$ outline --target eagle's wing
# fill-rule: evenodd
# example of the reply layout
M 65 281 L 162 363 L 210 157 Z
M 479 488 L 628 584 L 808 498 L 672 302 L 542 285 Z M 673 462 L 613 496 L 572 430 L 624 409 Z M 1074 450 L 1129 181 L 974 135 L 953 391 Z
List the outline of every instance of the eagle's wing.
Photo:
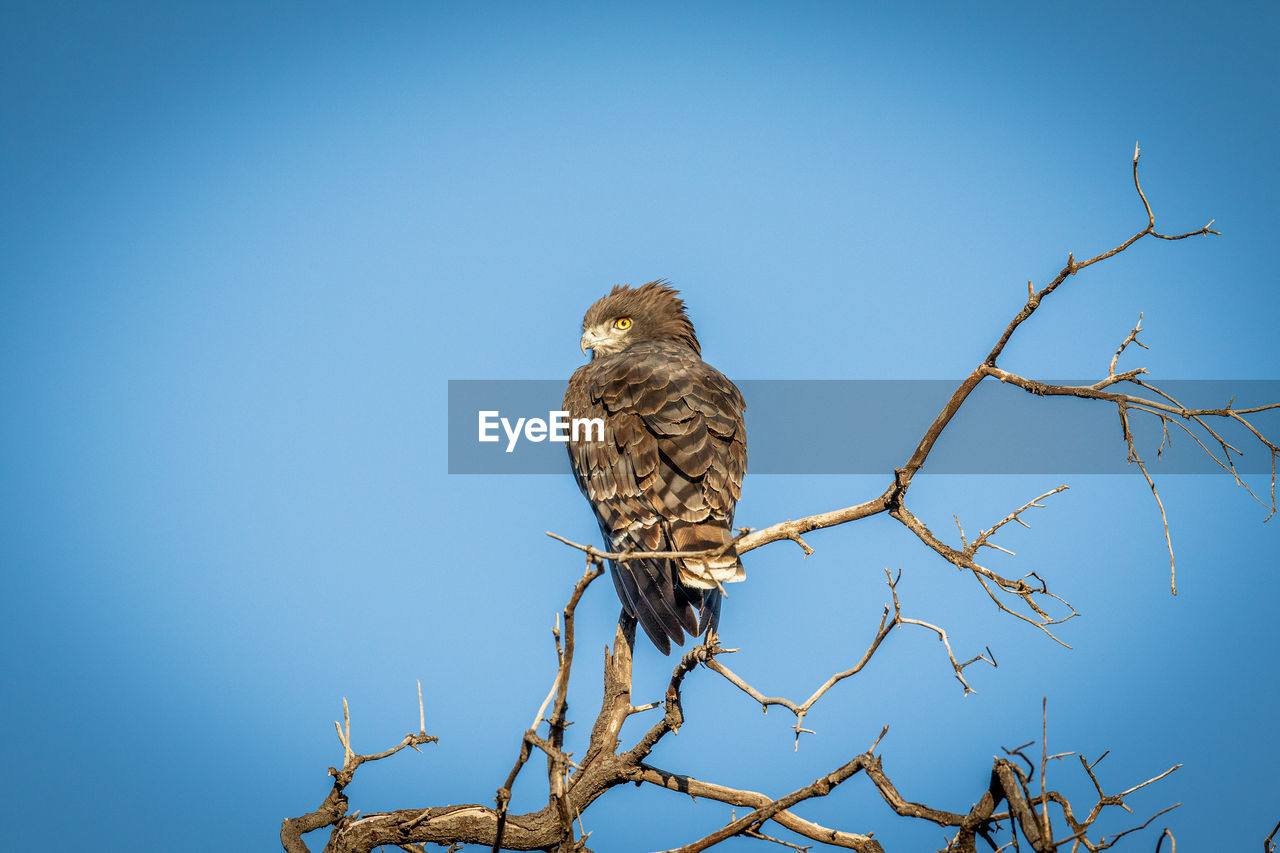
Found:
M 603 418 L 604 441 L 570 441 L 569 454 L 576 481 L 591 504 L 607 542 L 614 551 L 697 551 L 730 546 L 734 511 L 746 465 L 744 402 L 736 386 L 688 348 L 656 342 L 619 355 L 599 358 L 577 370 L 570 381 L 564 405 L 572 418 Z M 642 559 L 611 566 L 619 596 L 658 647 L 667 654 L 671 640 L 682 645 L 685 631 L 694 637 L 714 625 L 719 613 L 720 583 L 742 580 L 743 570 L 731 547 L 722 557 L 699 560 Z

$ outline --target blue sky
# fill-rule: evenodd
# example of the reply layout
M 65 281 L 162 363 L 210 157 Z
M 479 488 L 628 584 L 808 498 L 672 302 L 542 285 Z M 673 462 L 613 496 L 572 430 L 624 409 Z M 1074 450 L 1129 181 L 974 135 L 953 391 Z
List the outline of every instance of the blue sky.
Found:
M 47 821 L 91 813 L 87 836 L 104 851 L 173 842 L 193 850 L 274 849 L 280 820 L 318 805 L 340 751 L 331 726 L 348 697 L 357 751 L 384 749 L 417 724 L 415 679 L 439 745 L 363 769 L 349 792 L 355 809 L 491 800 L 552 677 L 549 627 L 581 565 L 542 531 L 591 540 L 595 523 L 569 477 L 448 476 L 444 441 L 447 379 L 566 379 L 578 363 L 581 313 L 612 284 L 666 277 L 684 291 L 708 360 L 734 379 L 959 378 L 980 360 L 1035 282 L 1143 227 L 1128 175 L 1134 141 L 1142 143 L 1144 185 L 1165 231 L 1193 230 L 1215 216 L 1222 238 L 1146 244 L 1068 281 L 1011 343 L 1004 366 L 1037 377 L 1098 376 L 1141 310 L 1150 349 L 1125 357 L 1160 378 L 1275 379 L 1278 13 L 1259 4 L 698 4 L 592 5 L 7 3 L 0 13 L 0 251 L 6 271 L 0 293 L 0 563 L 6 582 L 6 702 L 15 848 L 47 844 Z M 767 692 L 800 697 L 862 652 L 885 599 L 882 568 L 902 569 L 904 612 L 946 626 L 963 657 L 991 646 L 1000 669 L 970 672 L 977 695 L 963 698 L 931 636 L 898 632 L 867 672 L 823 700 L 797 755 L 783 713 L 765 715 L 708 671 L 688 682 L 688 725 L 653 756 L 662 768 L 781 795 L 863 751 L 885 722 L 884 765 L 906 797 L 964 811 L 985 786 L 992 753 L 1039 737 L 1041 696 L 1049 697 L 1050 750 L 1111 751 L 1100 778 L 1118 791 L 1182 761 L 1182 770 L 1132 803 L 1139 812 L 1185 803 L 1164 819 L 1187 849 L 1253 849 L 1276 821 L 1275 524 L 1225 477 L 1168 476 L 1160 483 L 1179 559 L 1180 595 L 1170 597 L 1160 520 L 1138 473 L 1081 477 L 1005 542 L 1019 557 L 991 560 L 1010 574 L 1036 570 L 1085 614 L 1062 631 L 1073 652 L 993 613 L 982 594 L 886 517 L 812 536 L 809 560 L 784 543 L 753 553 L 721 623 L 737 669 Z M 608 794 L 585 817 L 595 850 L 661 849 L 718 828 L 728 809 L 631 787 Z M 916 512 L 939 532 L 988 524 L 1063 478 L 926 475 L 911 490 Z M 860 501 L 883 490 L 885 478 L 748 476 L 738 522 L 756 527 Z M 938 830 L 896 820 L 858 778 L 803 813 L 906 850 L 942 845 Z M 600 582 L 582 603 L 573 716 L 585 723 L 598 700 L 598 657 L 618 613 L 613 591 Z M 636 695 L 658 698 L 672 662 L 647 649 L 637 660 Z M 1087 796 L 1072 767 L 1053 768 L 1049 784 Z M 537 807 L 542 783 L 528 773 L 515 806 Z

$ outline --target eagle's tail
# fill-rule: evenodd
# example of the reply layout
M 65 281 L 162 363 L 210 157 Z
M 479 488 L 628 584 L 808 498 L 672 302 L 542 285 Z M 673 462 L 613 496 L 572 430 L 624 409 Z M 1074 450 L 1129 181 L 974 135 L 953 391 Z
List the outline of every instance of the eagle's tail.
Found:
M 683 588 L 674 582 L 672 560 L 638 559 L 621 564 L 611 563 L 611 575 L 620 598 L 627 612 L 634 616 L 656 647 L 665 655 L 670 653 L 672 640 L 677 645 L 683 645 L 685 633 L 696 635 L 699 627 L 696 614 Z
M 620 564 L 611 564 L 611 574 L 619 596 L 628 613 L 632 614 L 662 654 L 669 654 L 673 644 L 683 647 L 686 636 L 697 638 L 717 629 L 723 595 L 723 584 L 744 580 L 745 573 L 732 544 L 732 536 L 725 521 L 706 520 L 669 528 L 660 548 L 683 551 L 721 551 L 704 557 L 677 559 L 651 558 L 633 559 Z M 626 550 L 632 543 L 614 541 L 616 550 Z
M 717 589 L 701 590 L 701 601 L 699 607 L 699 619 L 697 636 L 702 635 L 708 636 L 718 630 L 718 624 L 720 615 L 722 596 L 721 590 Z
M 611 577 L 628 613 L 634 616 L 659 651 L 666 655 L 670 653 L 672 645 L 683 646 L 686 635 L 696 638 L 716 629 L 719 620 L 722 596 L 719 588 L 706 589 L 687 586 L 680 583 L 674 560 L 631 560 L 623 565 L 611 564 Z
M 639 572 L 621 570 L 615 566 L 612 570 L 613 581 L 627 612 L 634 617 L 659 651 L 666 656 L 670 653 L 672 645 L 683 646 L 686 635 L 695 639 L 717 631 L 721 611 L 722 593 L 719 588 L 705 589 L 687 587 L 676 582 L 663 585 L 645 582 L 652 576 L 642 568 Z

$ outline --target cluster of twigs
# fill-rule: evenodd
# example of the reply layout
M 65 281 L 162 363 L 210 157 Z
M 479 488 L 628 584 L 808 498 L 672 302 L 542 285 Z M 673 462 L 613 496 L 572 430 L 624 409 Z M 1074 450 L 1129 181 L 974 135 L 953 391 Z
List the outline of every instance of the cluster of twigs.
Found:
M 632 705 L 631 678 L 635 621 L 623 614 L 604 667 L 604 692 L 584 756 L 579 759 L 564 751 L 568 690 L 574 652 L 574 612 L 588 586 L 603 572 L 604 562 L 691 555 L 676 552 L 612 553 L 548 534 L 585 554 L 587 564 L 553 630 L 558 664 L 552 687 L 521 740 L 518 756 L 492 807 L 472 803 L 348 816 L 345 790 L 359 765 L 437 740 L 420 724 L 420 730 L 381 754 L 357 755 L 351 747 L 349 714 L 338 732 L 344 751 L 343 769 L 330 768 L 334 787 L 316 811 L 284 821 L 280 837 L 288 853 L 306 853 L 303 833 L 332 826 L 325 853 L 365 852 L 381 846 L 424 852 L 428 843 L 456 848 L 469 843 L 497 850 L 587 851 L 581 815 L 600 795 L 623 783 L 648 784 L 750 810 L 711 834 L 667 853 L 694 853 L 739 835 L 809 849 L 765 834 L 764 825 L 771 821 L 812 842 L 871 853 L 884 850 L 873 836 L 821 826 L 794 813 L 795 805 L 826 794 L 859 772 L 870 778 L 885 803 L 901 816 L 928 821 L 952 830 L 945 850 L 971 853 L 980 837 L 994 850 L 1018 849 L 1019 837 L 1034 851 L 1103 850 L 1170 810 L 1159 811 L 1141 824 L 1110 836 L 1089 837 L 1097 819 L 1109 806 L 1130 810 L 1123 798 L 1171 774 L 1177 766 L 1117 794 L 1105 794 L 1095 772 L 1103 756 L 1091 762 L 1077 756 L 1098 797 L 1082 817 L 1063 794 L 1046 787 L 1047 763 L 1077 754 L 1046 752 L 1047 722 L 1043 721 L 1037 792 L 1032 790 L 1037 768 L 1020 746 L 993 760 L 989 786 L 966 814 L 946 811 L 905 800 L 885 773 L 877 749 L 887 725 L 867 750 L 809 784 L 778 798 L 659 769 L 646 761 L 656 745 L 685 722 L 680 694 L 685 678 L 701 666 L 720 675 L 763 707 L 781 706 L 793 713 L 797 749 L 807 713 L 836 685 L 862 671 L 895 628 L 913 625 L 936 633 L 966 694 L 973 691 L 964 672 L 974 662 L 997 663 L 989 649 L 960 663 L 944 627 L 903 615 L 898 592 L 899 577 L 885 571 L 891 599 L 865 652 L 848 668 L 832 675 L 802 702 L 766 695 L 725 665 L 721 657 L 738 650 L 722 648 L 714 635 L 685 654 L 674 669 L 661 702 Z M 994 540 L 1003 527 L 1014 522 L 1028 527 L 1023 515 L 1068 487 L 1060 486 L 1034 498 L 970 539 L 956 517 L 960 547 L 947 544 L 906 506 L 908 490 L 943 432 L 975 388 L 988 376 L 1040 396 L 1071 396 L 1116 404 L 1129 457 L 1149 484 L 1163 520 L 1175 594 L 1173 547 L 1163 503 L 1130 431 L 1129 416 L 1136 412 L 1159 417 L 1167 440 L 1170 424 L 1182 429 L 1274 515 L 1277 447 L 1248 418 L 1280 404 L 1248 408 L 1189 408 L 1143 379 L 1144 368 L 1116 372 L 1119 359 L 1131 344 L 1140 347 L 1141 318 L 1111 358 L 1106 377 L 1089 386 L 1056 386 L 1024 377 L 996 365 L 1013 334 L 1061 284 L 1081 270 L 1119 254 L 1145 236 L 1171 241 L 1219 233 L 1210 226 L 1177 235 L 1161 234 L 1138 178 L 1138 151 L 1135 146 L 1132 178 L 1147 215 L 1147 226 L 1115 248 L 1081 262 L 1069 254 L 1066 265 L 1041 289 L 1028 282 L 1027 300 L 986 357 L 958 386 L 883 493 L 862 503 L 757 530 L 744 529 L 731 546 L 741 554 L 780 540 L 792 540 L 808 555 L 814 551 L 802 537 L 811 532 L 887 512 L 945 560 L 971 575 L 997 608 L 1066 645 L 1051 629 L 1078 615 L 1036 572 L 1009 578 L 978 562 L 984 548 L 1012 554 Z M 1271 455 L 1270 502 L 1258 497 L 1239 475 L 1233 458 L 1241 453 L 1213 425 L 1218 419 L 1241 423 Z M 535 750 L 545 754 L 549 800 L 539 811 L 514 816 L 508 812 L 513 785 Z M 632 715 L 661 708 L 662 715 L 626 750 L 620 741 L 623 724 Z M 1061 812 L 1056 822 L 1070 832 L 1057 836 L 1049 805 Z M 1115 391 L 1123 382 L 1142 390 L 1146 396 Z M 1166 828 L 1157 841 L 1157 853 L 1166 836 L 1176 853 L 1176 841 Z M 1272 853 L 1278 824 L 1263 846 Z
M 1048 754 L 1042 736 L 1038 794 L 1031 789 L 1036 770 L 1024 751 L 1031 743 L 1005 751 L 1009 758 L 994 758 L 988 787 L 966 814 L 939 809 L 905 799 L 890 779 L 876 750 L 889 728 L 885 726 L 867 750 L 806 785 L 780 797 L 708 782 L 657 767 L 646 760 L 659 740 L 683 726 L 682 686 L 686 677 L 701 665 L 725 675 L 716 658 L 731 651 L 719 647 L 715 637 L 687 652 L 675 666 L 662 703 L 631 704 L 631 671 L 636 622 L 623 616 L 605 664 L 605 692 L 586 753 L 579 763 L 563 750 L 567 684 L 572 660 L 574 611 L 586 587 L 601 574 L 601 559 L 591 557 L 563 612 L 563 630 L 554 631 L 560 661 L 552 689 L 523 738 L 518 757 L 492 808 L 479 805 L 449 806 L 347 816 L 344 790 L 359 764 L 388 757 L 404 748 L 437 740 L 421 731 L 377 755 L 357 755 L 351 749 L 350 722 L 344 701 L 345 726 L 337 726 L 345 757 L 343 770 L 331 769 L 335 788 L 318 811 L 285 822 L 281 838 L 290 853 L 306 850 L 300 834 L 325 826 L 334 826 L 325 851 L 368 851 L 383 845 L 423 853 L 429 844 L 456 846 L 475 844 L 498 850 L 586 851 L 589 834 L 583 828 L 580 814 L 608 789 L 624 783 L 650 784 L 697 799 L 711 800 L 750 810 L 702 838 L 664 853 L 696 853 L 737 835 L 772 841 L 798 849 L 809 849 L 764 834 L 764 824 L 771 821 L 811 841 L 867 853 L 883 853 L 884 847 L 871 835 L 826 827 L 795 814 L 792 808 L 807 800 L 822 797 L 860 772 L 869 778 L 886 804 L 897 814 L 953 830 L 945 850 L 974 853 L 979 837 L 997 851 L 1000 832 L 1007 832 L 1015 846 L 1019 832 L 1034 851 L 1054 851 L 1067 843 L 1093 851 L 1107 849 L 1126 835 L 1144 828 L 1175 805 L 1156 813 L 1141 824 L 1115 834 L 1091 839 L 1088 833 L 1104 809 L 1114 806 L 1130 810 L 1123 798 L 1171 774 L 1177 766 L 1117 794 L 1105 794 L 1094 770 L 1105 755 L 1089 763 L 1080 755 L 1080 765 L 1097 790 L 1097 800 L 1084 817 L 1077 817 L 1067 796 L 1045 786 L 1047 763 L 1076 753 Z M 536 813 L 508 816 L 511 788 L 535 748 L 547 754 L 548 805 Z M 629 749 L 620 749 L 621 725 L 632 715 L 661 707 L 662 714 Z M 895 577 L 887 578 L 893 602 L 861 664 L 867 661 L 894 624 L 920 624 L 901 617 Z M 803 712 L 832 685 L 831 681 L 802 706 L 751 694 L 764 704 L 783 704 L 803 719 Z M 1055 838 L 1048 805 L 1058 806 L 1071 834 Z M 726 677 L 749 693 L 755 690 L 730 672 Z M 965 666 L 951 658 L 958 676 Z M 1012 758 L 1027 762 L 1025 772 Z M 545 722 L 547 736 L 537 734 Z
M 426 734 L 421 685 L 418 681 L 419 732 L 407 734 L 400 743 L 379 753 L 365 755 L 355 753 L 352 744 L 349 707 L 344 697 L 343 704 L 344 725 L 334 722 L 338 737 L 345 753 L 342 769 L 331 767 L 327 771 L 334 780 L 332 788 L 319 808 L 309 814 L 284 820 L 281 831 L 281 842 L 287 853 L 308 853 L 308 849 L 301 836 L 309 832 L 329 826 L 334 827 L 328 849 L 340 841 L 343 831 L 358 818 L 359 813 L 347 816 L 348 802 L 345 789 L 351 782 L 357 769 L 364 763 L 387 758 L 408 747 L 420 752 L 419 746 L 437 742 L 439 738 Z

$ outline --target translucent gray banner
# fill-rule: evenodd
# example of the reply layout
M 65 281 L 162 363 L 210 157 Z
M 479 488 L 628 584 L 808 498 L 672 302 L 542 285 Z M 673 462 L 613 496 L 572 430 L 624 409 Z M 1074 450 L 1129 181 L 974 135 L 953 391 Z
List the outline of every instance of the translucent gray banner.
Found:
M 885 474 L 904 464 L 960 380 L 741 380 L 736 383 L 745 397 L 750 474 Z M 1114 474 L 1131 470 L 1115 404 L 1067 397 L 1038 397 L 988 378 L 975 390 L 937 443 L 923 471 L 932 474 Z M 564 440 L 573 427 L 560 412 L 565 380 L 450 380 L 448 390 L 448 468 L 450 474 L 565 474 L 569 470 Z M 1203 474 L 1222 471 L 1184 430 L 1172 425 L 1162 451 L 1162 426 L 1155 416 L 1131 412 L 1130 419 L 1138 450 L 1153 473 Z M 1236 409 L 1280 402 L 1280 380 L 1168 380 L 1158 386 L 1188 407 L 1225 407 L 1233 397 Z M 1211 427 L 1245 454 L 1232 456 L 1241 473 L 1270 473 L 1269 453 L 1240 424 L 1214 417 Z M 1273 441 L 1280 432 L 1280 409 L 1249 416 L 1252 423 Z M 1199 429 L 1200 438 L 1222 460 L 1222 448 Z M 1054 380 L 1052 384 L 1087 385 L 1094 381 Z M 1145 390 L 1121 386 L 1113 390 L 1131 394 Z

